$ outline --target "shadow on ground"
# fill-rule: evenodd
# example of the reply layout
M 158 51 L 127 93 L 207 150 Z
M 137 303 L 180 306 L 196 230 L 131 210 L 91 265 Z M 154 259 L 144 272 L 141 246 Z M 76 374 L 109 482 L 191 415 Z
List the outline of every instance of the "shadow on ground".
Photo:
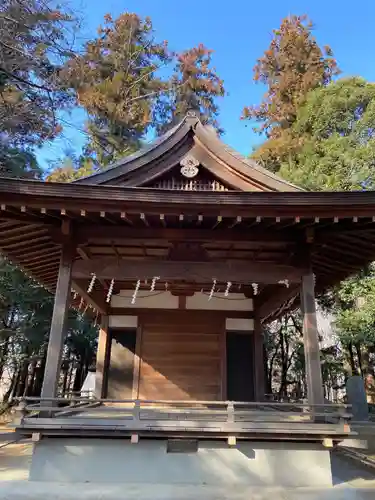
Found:
M 365 487 L 374 488 L 374 498 L 375 496 L 375 470 L 362 464 L 356 460 L 343 455 L 343 454 L 338 451 L 333 451 L 331 454 L 331 468 L 334 486 L 344 486 Z

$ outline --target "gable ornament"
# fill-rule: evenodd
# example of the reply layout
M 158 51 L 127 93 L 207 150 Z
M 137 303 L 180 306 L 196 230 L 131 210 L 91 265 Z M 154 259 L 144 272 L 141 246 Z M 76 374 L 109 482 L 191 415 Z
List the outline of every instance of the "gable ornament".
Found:
M 191 155 L 186 155 L 180 162 L 181 167 L 180 171 L 183 176 L 190 179 L 195 177 L 198 174 L 199 170 L 199 161 Z

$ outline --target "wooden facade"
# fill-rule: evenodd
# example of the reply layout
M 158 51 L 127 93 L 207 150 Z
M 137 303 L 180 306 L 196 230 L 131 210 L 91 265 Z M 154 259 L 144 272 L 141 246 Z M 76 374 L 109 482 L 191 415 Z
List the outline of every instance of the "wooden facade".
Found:
M 0 249 L 10 260 L 56 295 L 43 391 L 44 400 L 56 396 L 67 303 L 100 322 L 96 383 L 97 397 L 116 401 L 259 401 L 264 400 L 264 370 L 262 325 L 278 317 L 290 308 L 300 304 L 304 315 L 304 337 L 309 404 L 323 405 L 323 399 L 314 295 L 355 272 L 375 259 L 375 196 L 374 192 L 330 193 L 306 192 L 286 182 L 225 146 L 211 129 L 202 125 L 198 117 L 190 113 L 182 122 L 153 144 L 103 171 L 70 184 L 0 179 Z
M 140 375 L 138 395 L 139 399 L 192 400 L 222 400 L 221 382 L 222 378 L 221 367 L 221 340 L 223 329 L 223 319 L 217 319 L 209 315 L 195 315 L 189 318 L 189 314 L 181 313 L 177 316 L 172 314 L 152 315 L 142 318 L 142 333 Z
M 262 387 L 263 381 L 256 378 L 257 363 L 254 355 L 256 342 L 262 344 L 262 337 L 255 336 L 252 299 L 246 299 L 239 294 L 235 294 L 238 299 L 227 299 L 221 294 L 208 303 L 207 295 L 198 292 L 195 296 L 195 302 L 208 309 L 194 309 L 194 301 L 190 305 L 184 296 L 173 297 L 169 292 L 156 292 L 155 298 L 160 297 L 160 303 L 175 304 L 176 308 L 154 308 L 136 309 L 133 315 L 110 315 L 108 333 L 105 341 L 109 347 L 102 350 L 98 357 L 98 365 L 103 366 L 102 374 L 109 372 L 105 382 L 97 392 L 97 396 L 113 399 L 174 400 L 218 401 L 231 399 L 255 401 L 256 387 Z M 240 304 L 243 310 L 227 309 L 229 305 L 233 307 L 234 303 Z M 263 366 L 261 362 L 258 373 L 263 374 Z M 153 299 L 152 294 L 146 294 L 146 300 Z M 127 297 L 115 297 L 122 298 L 126 304 Z

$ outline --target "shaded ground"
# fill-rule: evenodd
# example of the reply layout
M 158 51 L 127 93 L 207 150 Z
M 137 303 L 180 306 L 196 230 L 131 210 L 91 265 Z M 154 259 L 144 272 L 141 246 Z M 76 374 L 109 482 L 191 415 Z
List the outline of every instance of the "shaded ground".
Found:
M 334 487 L 343 487 L 366 488 L 374 488 L 374 499 L 375 497 L 375 470 L 364 466 L 360 463 L 337 452 L 333 452 L 331 455 L 331 460 L 333 481 Z

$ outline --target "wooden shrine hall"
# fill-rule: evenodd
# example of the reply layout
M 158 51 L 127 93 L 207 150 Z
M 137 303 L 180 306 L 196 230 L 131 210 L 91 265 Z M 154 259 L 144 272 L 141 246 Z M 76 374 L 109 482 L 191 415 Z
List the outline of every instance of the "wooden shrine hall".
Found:
M 195 433 L 233 436 L 266 435 L 299 439 L 343 437 L 350 432 L 344 407 L 324 405 L 315 304 L 315 295 L 354 273 L 375 259 L 375 192 L 306 192 L 288 183 L 222 143 L 212 128 L 203 125 L 193 111 L 164 136 L 133 155 L 122 159 L 109 168 L 70 184 L 0 178 L 0 251 L 55 296 L 55 300 L 42 395 L 39 401 L 26 401 L 20 428 L 46 433 L 105 433 L 191 435 Z M 303 311 L 308 405 L 291 406 L 265 402 L 263 338 L 261 327 L 299 304 Z M 76 407 L 70 402 L 69 415 L 61 410 L 63 395 L 59 394 L 60 366 L 67 308 L 73 306 L 101 324 L 98 345 L 96 379 L 96 401 L 77 398 Z

